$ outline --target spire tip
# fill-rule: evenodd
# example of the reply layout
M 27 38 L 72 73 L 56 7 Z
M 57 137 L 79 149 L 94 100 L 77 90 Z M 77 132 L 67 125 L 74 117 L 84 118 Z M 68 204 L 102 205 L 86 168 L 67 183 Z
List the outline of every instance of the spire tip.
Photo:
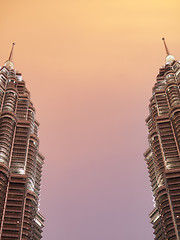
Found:
M 15 43 L 13 41 L 12 45 L 9 57 L 7 61 L 5 62 L 4 66 L 5 66 L 9 69 L 13 69 L 14 66 L 13 65 L 12 59 L 13 51 Z
M 166 44 L 165 38 L 163 37 L 162 39 L 164 43 L 164 45 L 166 52 L 167 56 L 170 55 L 168 48 Z
M 15 43 L 13 41 L 11 51 L 9 57 L 9 59 L 7 60 L 12 61 L 13 50 L 14 48 Z

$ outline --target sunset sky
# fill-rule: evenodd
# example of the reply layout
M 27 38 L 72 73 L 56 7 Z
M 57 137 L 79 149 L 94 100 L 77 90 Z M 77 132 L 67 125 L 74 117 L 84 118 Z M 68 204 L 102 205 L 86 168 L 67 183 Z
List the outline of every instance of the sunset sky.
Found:
M 0 66 L 8 59 L 12 41 L 16 43 L 13 58 L 16 69 L 22 73 L 36 110 L 36 118 L 40 123 L 40 152 L 46 157 L 43 174 L 40 209 L 46 220 L 43 236 L 43 240 L 153 240 L 152 229 L 148 215 L 153 208 L 152 195 L 145 162 L 143 156 L 148 146 L 145 119 L 148 115 L 148 107 L 149 101 L 158 70 L 165 62 L 166 53 L 161 38 L 165 37 L 171 54 L 180 61 L 180 0 L 174 0 L 71 0 L 14 0 L 12 1 L 1 1 L 0 8 Z

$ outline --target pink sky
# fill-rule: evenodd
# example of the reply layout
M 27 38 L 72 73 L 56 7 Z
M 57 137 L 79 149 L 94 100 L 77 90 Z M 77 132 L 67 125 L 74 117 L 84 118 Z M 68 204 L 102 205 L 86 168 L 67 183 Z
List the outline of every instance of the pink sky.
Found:
M 1 33 L 0 45 L 1 49 L 0 60 L 1 66 L 8 57 L 12 41 L 16 42 L 14 57 L 15 68 L 21 72 L 31 93 L 31 97 L 37 112 L 36 117 L 40 124 L 40 150 L 46 158 L 44 166 L 40 208 L 42 213 L 46 218 L 43 240 L 141 240 L 153 240 L 152 230 L 148 215 L 153 208 L 151 192 L 147 169 L 143 158 L 143 154 L 147 148 L 147 132 L 144 119 L 148 116 L 148 106 L 152 88 L 159 68 L 165 63 L 165 52 L 161 38 L 165 36 L 170 51 L 176 58 L 180 60 L 180 17 L 179 13 L 180 5 L 179 0 L 161 0 L 157 1 L 131 0 L 122 1 L 118 0 L 40 0 L 36 1 L 14 0 L 1 3 L 0 25 Z

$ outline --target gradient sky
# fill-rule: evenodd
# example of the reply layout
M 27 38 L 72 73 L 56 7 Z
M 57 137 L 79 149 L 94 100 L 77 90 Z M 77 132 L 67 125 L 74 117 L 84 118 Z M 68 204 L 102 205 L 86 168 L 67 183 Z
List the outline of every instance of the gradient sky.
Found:
M 159 69 L 165 62 L 165 52 L 161 38 L 165 36 L 170 51 L 176 58 L 180 60 L 180 0 L 128 0 L 124 1 L 118 0 L 13 0 L 0 2 L 0 64 L 2 65 L 8 57 L 12 41 L 16 43 L 13 59 L 15 64 L 15 68 L 22 73 L 37 112 L 36 117 L 40 124 L 40 151 L 46 158 L 44 166 L 40 209 L 46 220 L 43 236 L 43 240 L 152 240 L 153 236 L 148 214 L 153 208 L 152 196 L 146 166 L 142 155 L 148 147 L 145 119 L 148 115 L 148 106 L 151 93 Z

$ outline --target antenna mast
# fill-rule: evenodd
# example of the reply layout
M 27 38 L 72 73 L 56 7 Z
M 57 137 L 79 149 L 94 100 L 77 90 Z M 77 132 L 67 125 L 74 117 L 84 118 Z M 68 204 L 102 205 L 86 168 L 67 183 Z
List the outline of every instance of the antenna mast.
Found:
M 162 38 L 162 39 L 164 43 L 165 48 L 167 55 L 171 55 L 170 54 L 165 41 L 165 38 Z
M 12 61 L 13 50 L 14 48 L 15 43 L 12 43 L 12 46 L 11 51 L 9 57 L 9 59 L 7 60 Z

